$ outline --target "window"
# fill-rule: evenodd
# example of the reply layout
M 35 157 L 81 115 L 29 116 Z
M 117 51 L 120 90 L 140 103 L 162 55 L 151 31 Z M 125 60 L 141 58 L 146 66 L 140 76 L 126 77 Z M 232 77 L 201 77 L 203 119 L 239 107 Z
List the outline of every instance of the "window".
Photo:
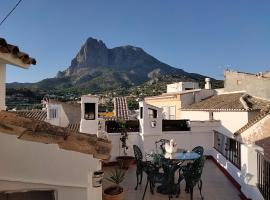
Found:
M 84 107 L 85 110 L 84 111 L 84 119 L 89 120 L 95 120 L 95 103 L 85 103 L 84 105 L 85 109 Z
M 172 119 L 176 119 L 176 110 L 175 106 L 162 106 L 163 110 L 163 113 L 164 119 L 169 119 L 167 120 Z
M 50 108 L 49 111 L 49 117 L 50 119 L 54 119 L 58 117 L 58 111 L 57 113 L 58 109 L 56 108 Z
M 175 119 L 175 106 L 170 106 L 169 109 L 169 119 Z
M 148 112 L 149 118 L 157 118 L 157 110 L 149 108 L 148 107 Z

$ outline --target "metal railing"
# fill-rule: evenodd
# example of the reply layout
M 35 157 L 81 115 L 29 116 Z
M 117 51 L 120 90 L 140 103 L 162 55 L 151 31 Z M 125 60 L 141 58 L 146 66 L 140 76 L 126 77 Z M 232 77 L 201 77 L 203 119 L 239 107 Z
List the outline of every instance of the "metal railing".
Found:
M 190 131 L 189 122 L 189 120 L 162 120 L 162 131 Z
M 241 143 L 238 141 L 232 138 L 227 137 L 227 136 L 220 133 L 216 131 L 214 131 L 214 148 L 219 152 L 228 160 L 233 164 L 239 169 L 241 169 Z
M 107 133 L 121 133 L 121 127 L 118 121 L 106 121 L 105 124 L 105 128 Z M 126 123 L 126 128 L 127 132 L 139 132 L 139 120 L 128 120 L 124 123 Z
M 257 152 L 257 173 L 258 181 L 257 186 L 265 200 L 270 200 L 270 160 L 269 160 L 263 155 L 259 152 Z

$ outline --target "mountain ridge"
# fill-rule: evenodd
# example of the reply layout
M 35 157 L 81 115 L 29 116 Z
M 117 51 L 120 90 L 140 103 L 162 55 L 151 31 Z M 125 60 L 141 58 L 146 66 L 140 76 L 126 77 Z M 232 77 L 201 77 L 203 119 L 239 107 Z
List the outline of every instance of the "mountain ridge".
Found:
M 70 65 L 67 69 L 58 72 L 54 78 L 47 78 L 35 83 L 9 83 L 7 87 L 20 87 L 35 88 L 47 90 L 73 88 L 87 88 L 94 91 L 100 91 L 113 89 L 121 87 L 128 88 L 140 85 L 150 80 L 158 81 L 160 77 L 165 75 L 168 76 L 177 74 L 179 78 L 179 81 L 195 81 L 202 82 L 206 76 L 194 73 L 189 73 L 181 69 L 173 67 L 160 61 L 139 47 L 128 45 L 111 48 L 107 48 L 106 44 L 101 40 L 89 37 L 72 60 Z

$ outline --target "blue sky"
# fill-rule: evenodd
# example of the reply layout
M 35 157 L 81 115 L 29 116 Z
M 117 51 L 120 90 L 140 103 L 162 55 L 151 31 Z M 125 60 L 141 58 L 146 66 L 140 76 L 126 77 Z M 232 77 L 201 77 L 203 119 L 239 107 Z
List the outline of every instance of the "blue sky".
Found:
M 4 37 L 10 43 L 18 45 L 21 49 L 37 59 L 37 65 L 25 70 L 9 66 L 7 72 L 7 82 L 33 82 L 56 75 L 57 71 L 65 69 L 88 37 L 94 37 L 102 40 L 110 48 L 128 44 L 141 47 L 147 52 L 162 61 L 175 67 L 181 68 L 189 72 L 195 72 L 221 79 L 223 78 L 223 70 L 228 67 L 236 70 L 250 72 L 267 71 L 270 67 L 270 1 L 232 0 L 221 1 L 211 0 L 198 1 L 192 0 L 146 0 L 113 0 L 109 1 L 103 0 L 56 0 L 23 0 L 16 10 L 0 28 L 0 37 Z M 0 13 L 0 20 L 4 17 L 16 3 L 18 0 L 1 0 Z

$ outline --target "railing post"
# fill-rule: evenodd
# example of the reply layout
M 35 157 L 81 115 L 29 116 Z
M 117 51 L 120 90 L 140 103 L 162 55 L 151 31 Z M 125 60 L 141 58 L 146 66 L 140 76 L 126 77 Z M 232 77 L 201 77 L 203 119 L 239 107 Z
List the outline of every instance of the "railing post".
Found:
M 262 151 L 262 148 L 258 146 L 252 144 L 246 145 L 248 144 L 241 144 L 241 161 L 242 165 L 241 170 L 241 180 L 242 178 L 243 182 L 241 185 L 241 190 L 245 195 L 247 198 L 254 199 L 254 194 L 255 194 L 257 190 L 258 176 L 258 169 L 259 171 L 257 164 L 257 151 Z

